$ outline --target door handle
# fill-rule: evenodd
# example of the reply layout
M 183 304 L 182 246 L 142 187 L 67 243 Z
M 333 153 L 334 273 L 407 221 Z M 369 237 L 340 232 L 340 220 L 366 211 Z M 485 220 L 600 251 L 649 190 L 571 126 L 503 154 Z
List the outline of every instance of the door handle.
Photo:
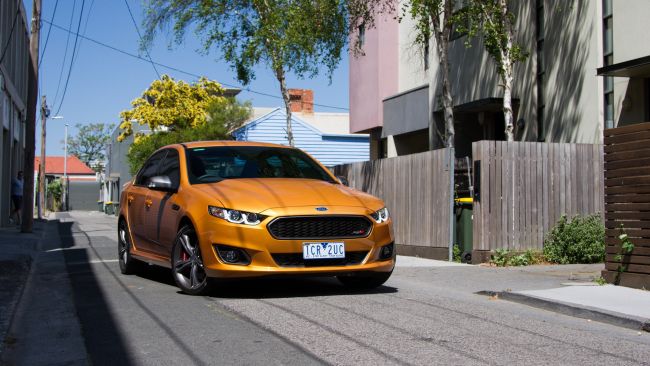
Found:
M 145 201 L 145 205 L 148 209 L 149 208 L 151 207 L 153 202 L 152 201 L 151 199 L 146 199 Z

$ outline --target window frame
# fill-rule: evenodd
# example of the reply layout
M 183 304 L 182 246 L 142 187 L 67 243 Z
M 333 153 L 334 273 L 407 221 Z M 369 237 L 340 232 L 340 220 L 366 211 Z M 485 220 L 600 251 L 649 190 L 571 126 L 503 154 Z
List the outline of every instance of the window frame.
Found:
M 147 187 L 146 181 L 144 184 L 140 184 L 139 182 L 145 169 L 152 160 L 158 155 L 163 155 L 160 159 L 157 164 L 156 170 L 156 174 L 155 174 L 148 178 L 155 176 L 158 172 L 160 167 L 160 163 L 164 160 L 167 154 L 169 149 L 164 149 L 155 152 L 147 159 L 138 172 L 135 177 L 133 181 L 134 186 L 143 187 Z

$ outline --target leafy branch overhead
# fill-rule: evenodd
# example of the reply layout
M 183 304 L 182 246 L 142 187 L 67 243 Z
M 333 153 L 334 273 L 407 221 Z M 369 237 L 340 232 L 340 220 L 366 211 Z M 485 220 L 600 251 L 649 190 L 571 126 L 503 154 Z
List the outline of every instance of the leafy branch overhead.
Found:
M 187 29 L 193 29 L 202 42 L 204 54 L 208 54 L 214 50 L 231 66 L 239 81 L 247 86 L 255 77 L 255 67 L 261 64 L 266 65 L 277 79 L 287 112 L 287 136 L 289 143 L 293 144 L 289 95 L 285 76 L 290 71 L 300 78 L 315 76 L 325 67 L 330 78 L 341 57 L 341 53 L 347 41 L 347 19 L 345 2 L 336 0 L 149 0 L 145 2 L 146 11 L 144 48 L 151 44 L 158 31 L 171 24 L 174 36 L 173 40 L 177 45 L 183 42 Z
M 205 124 L 207 116 L 206 110 L 212 103 L 225 103 L 227 98 L 223 96 L 224 90 L 219 83 L 203 78 L 196 82 L 190 84 L 181 80 L 177 81 L 164 74 L 161 79 L 155 80 L 143 94 L 132 102 L 132 109 L 120 113 L 121 122 L 119 127 L 122 131 L 118 137 L 118 142 L 133 134 L 133 122 L 148 126 L 151 131 L 158 131 L 164 129 L 175 129 L 200 126 Z

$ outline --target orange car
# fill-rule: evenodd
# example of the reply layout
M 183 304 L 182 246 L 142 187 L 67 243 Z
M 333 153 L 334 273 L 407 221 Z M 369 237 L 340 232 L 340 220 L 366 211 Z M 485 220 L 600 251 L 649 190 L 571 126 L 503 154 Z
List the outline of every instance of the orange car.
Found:
M 325 168 L 301 150 L 273 144 L 227 141 L 187 143 L 167 146 L 154 153 L 144 164 L 132 181 L 126 184 L 121 196 L 118 226 L 119 263 L 122 274 L 133 273 L 140 261 L 171 268 L 176 284 L 187 294 L 200 294 L 207 291 L 213 278 L 238 278 L 274 275 L 335 276 L 345 285 L 357 288 L 370 288 L 380 286 L 389 278 L 394 267 L 395 259 L 391 218 L 382 200 L 347 187 Z

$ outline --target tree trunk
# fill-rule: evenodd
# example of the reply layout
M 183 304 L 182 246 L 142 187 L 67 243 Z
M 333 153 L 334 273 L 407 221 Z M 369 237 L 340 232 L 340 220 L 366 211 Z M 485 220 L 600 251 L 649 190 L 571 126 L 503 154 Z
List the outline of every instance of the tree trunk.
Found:
M 502 78 L 504 83 L 503 105 L 505 132 L 506 141 L 514 141 L 514 127 L 512 103 L 512 83 L 513 79 L 512 72 L 512 63 L 504 68 L 504 74 Z
M 505 49 L 502 51 L 501 64 L 502 71 L 501 75 L 504 86 L 503 105 L 505 132 L 506 141 L 514 141 L 514 127 L 512 103 L 512 89 L 514 66 L 512 51 L 514 42 L 514 32 L 512 24 L 508 18 L 508 5 L 506 0 L 500 0 L 501 13 L 500 11 L 501 21 L 505 25 L 506 39 Z
M 451 86 L 449 78 L 448 42 L 443 45 L 441 55 L 440 55 L 442 71 L 442 95 L 443 109 L 445 124 L 446 139 L 445 143 L 446 147 L 454 147 L 454 137 L 455 133 L 454 122 L 453 101 L 452 96 Z
M 443 19 L 440 19 L 440 14 L 431 14 L 432 26 L 441 69 L 442 83 L 442 96 L 443 112 L 445 124 L 445 147 L 454 147 L 454 137 L 455 133 L 452 90 L 449 75 L 450 71 L 449 66 L 449 40 L 452 26 L 451 19 L 453 7 L 453 0 L 444 0 L 443 9 Z M 431 77 L 432 81 L 430 85 L 436 85 L 435 75 L 432 73 Z
M 276 77 L 280 84 L 281 93 L 284 101 L 286 114 L 286 133 L 289 146 L 294 147 L 294 140 L 292 130 L 292 115 L 290 103 L 290 98 L 286 83 L 284 70 L 280 67 L 276 67 Z

